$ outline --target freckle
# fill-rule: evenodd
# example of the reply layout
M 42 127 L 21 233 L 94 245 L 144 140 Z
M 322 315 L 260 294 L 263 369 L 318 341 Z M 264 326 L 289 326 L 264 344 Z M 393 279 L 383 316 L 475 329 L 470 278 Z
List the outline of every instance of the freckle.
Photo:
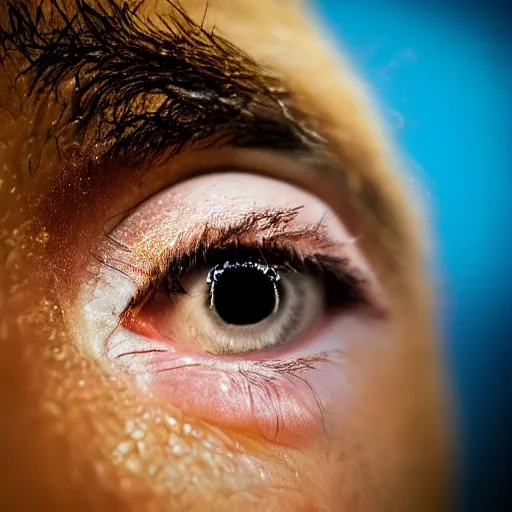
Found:
M 120 482 L 121 489 L 124 491 L 128 491 L 131 487 L 132 485 L 131 480 L 127 478 L 123 478 Z

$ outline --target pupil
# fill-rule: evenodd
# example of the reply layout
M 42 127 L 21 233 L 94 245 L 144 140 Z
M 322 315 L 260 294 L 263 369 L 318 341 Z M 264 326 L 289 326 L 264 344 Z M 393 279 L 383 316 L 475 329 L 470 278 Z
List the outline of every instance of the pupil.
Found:
M 212 293 L 212 304 L 220 318 L 228 324 L 241 325 L 248 325 L 257 323 L 265 319 L 272 314 L 276 306 L 276 293 L 273 281 L 256 267 L 233 267 L 223 271 L 215 283 Z

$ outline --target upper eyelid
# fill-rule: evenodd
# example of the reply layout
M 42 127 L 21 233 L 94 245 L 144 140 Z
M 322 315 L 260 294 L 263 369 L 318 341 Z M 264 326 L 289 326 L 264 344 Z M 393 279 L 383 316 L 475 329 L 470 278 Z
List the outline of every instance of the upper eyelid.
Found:
M 121 272 L 135 283 L 136 290 L 124 312 L 121 321 L 130 320 L 155 294 L 171 270 L 174 276 L 186 272 L 198 262 L 190 262 L 184 270 L 178 260 L 183 257 L 192 258 L 217 250 L 239 244 L 245 248 L 260 248 L 264 250 L 277 250 L 281 254 L 287 254 L 310 265 L 318 263 L 319 267 L 350 287 L 355 301 L 359 304 L 368 306 L 378 315 L 387 316 L 387 308 L 374 296 L 373 285 L 362 268 L 356 267 L 344 249 L 355 242 L 352 238 L 344 242 L 331 240 L 324 224 L 325 213 L 318 222 L 298 228 L 289 226 L 290 222 L 298 215 L 303 206 L 284 209 L 263 210 L 246 214 L 238 223 L 215 228 L 213 237 L 204 236 L 208 226 L 202 232 L 198 231 L 187 235 L 188 242 L 176 243 L 160 254 L 153 254 L 149 261 L 146 250 L 134 251 L 120 243 L 111 235 L 107 236 L 108 243 L 113 243 L 113 248 L 121 248 L 122 253 L 132 253 L 128 260 L 107 258 L 103 263 L 113 269 Z M 260 236 L 269 230 L 271 236 L 267 238 Z M 310 246 L 308 250 L 303 249 L 304 244 Z M 263 220 L 263 226 L 258 226 L 258 222 Z
M 308 242 L 318 251 L 338 252 L 343 244 L 331 240 L 323 224 L 324 215 L 318 222 L 298 228 L 290 228 L 289 224 L 299 213 L 303 206 L 284 209 L 266 209 L 245 214 L 238 222 L 225 225 L 205 226 L 201 232 L 187 233 L 178 237 L 171 247 L 167 246 L 161 253 L 153 254 L 153 260 L 150 268 L 138 269 L 132 263 L 138 260 L 145 261 L 147 257 L 146 243 L 142 243 L 142 247 L 136 245 L 132 247 L 127 246 L 115 238 L 114 234 L 106 234 L 107 245 L 111 243 L 114 250 L 120 249 L 122 254 L 130 254 L 130 261 L 124 261 L 118 258 L 105 260 L 104 263 L 121 272 L 134 273 L 144 276 L 137 284 L 139 290 L 138 298 L 134 299 L 135 303 L 148 292 L 148 288 L 151 284 L 149 280 L 152 276 L 161 280 L 164 276 L 172 261 L 176 260 L 176 252 L 180 255 L 191 255 L 206 251 L 210 247 L 220 248 L 245 241 L 253 246 L 260 238 L 260 243 L 269 248 L 273 246 L 277 247 L 293 243 L 298 251 L 298 244 Z

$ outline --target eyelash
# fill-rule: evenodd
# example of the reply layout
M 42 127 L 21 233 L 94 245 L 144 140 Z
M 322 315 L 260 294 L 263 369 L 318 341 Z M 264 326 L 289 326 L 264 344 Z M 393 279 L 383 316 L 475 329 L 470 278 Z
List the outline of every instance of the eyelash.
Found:
M 296 248 L 288 244 L 281 244 L 279 237 L 249 244 L 233 241 L 219 248 L 219 241 L 201 242 L 192 253 L 176 255 L 172 257 L 162 256 L 163 261 L 153 263 L 152 271 L 145 272 L 140 269 L 132 268 L 136 273 L 144 276 L 142 283 L 137 283 L 137 291 L 120 318 L 121 324 L 135 317 L 138 311 L 154 297 L 163 284 L 171 300 L 179 296 L 187 293 L 180 281 L 187 272 L 203 268 L 207 269 L 226 261 L 256 261 L 283 271 L 313 275 L 323 280 L 327 307 L 352 307 L 369 305 L 370 302 L 364 291 L 365 280 L 357 275 L 357 271 L 350 269 L 349 260 L 317 253 L 308 255 L 303 254 Z M 126 272 L 114 263 L 107 265 L 126 274 Z
M 363 281 L 347 270 L 347 260 L 318 254 L 308 255 L 303 255 L 296 249 L 290 246 L 270 247 L 263 242 L 252 246 L 233 244 L 221 249 L 211 246 L 198 251 L 191 255 L 184 255 L 172 260 L 167 267 L 166 277 L 167 281 L 166 286 L 172 299 L 177 295 L 187 293 L 181 283 L 182 276 L 188 272 L 201 268 L 208 269 L 228 261 L 254 261 L 281 271 L 297 273 L 306 273 L 323 279 L 325 283 L 333 285 L 328 295 L 332 300 L 327 302 L 365 302 L 360 289 Z

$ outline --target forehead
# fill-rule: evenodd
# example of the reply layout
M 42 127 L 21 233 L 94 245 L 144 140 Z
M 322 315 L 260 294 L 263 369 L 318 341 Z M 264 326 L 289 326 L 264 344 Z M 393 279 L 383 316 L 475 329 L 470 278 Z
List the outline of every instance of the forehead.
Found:
M 208 23 L 208 16 L 226 17 L 234 15 L 244 17 L 247 23 L 258 21 L 262 15 L 271 18 L 278 18 L 282 12 L 287 12 L 305 7 L 308 2 L 304 0 L 261 0 L 257 2 L 249 0 L 109 0 L 20 0 L 19 4 L 25 8 L 33 11 L 40 9 L 46 13 L 62 11 L 66 14 L 73 14 L 79 11 L 87 5 L 112 11 L 124 4 L 131 9 L 135 9 L 140 13 L 146 15 L 156 15 L 175 16 L 177 9 L 185 11 L 197 21 Z

